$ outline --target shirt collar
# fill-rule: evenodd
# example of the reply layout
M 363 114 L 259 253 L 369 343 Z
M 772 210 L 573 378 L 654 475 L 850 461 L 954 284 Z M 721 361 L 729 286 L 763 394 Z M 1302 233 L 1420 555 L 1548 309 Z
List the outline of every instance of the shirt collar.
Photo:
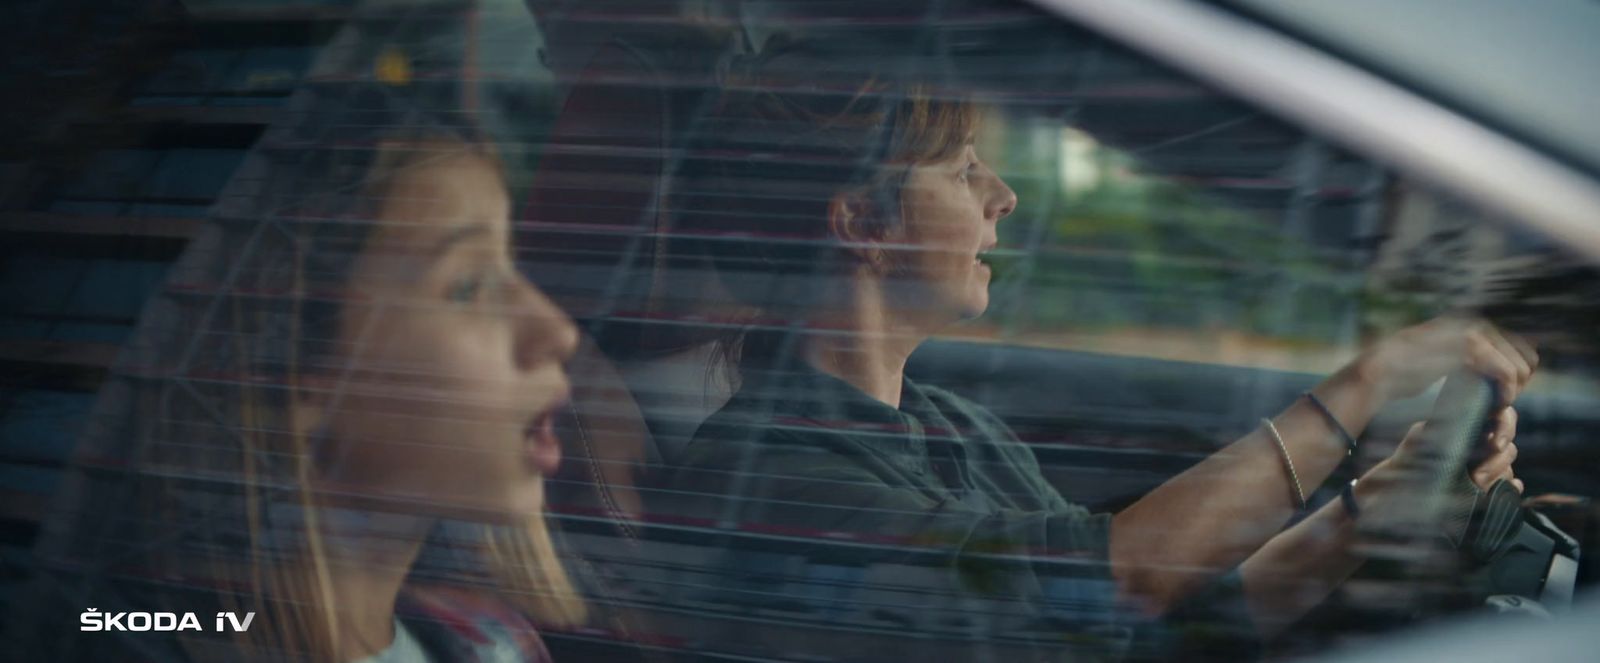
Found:
M 872 397 L 848 382 L 819 370 L 808 362 L 795 361 L 778 370 L 757 370 L 747 374 L 741 397 L 748 399 L 747 407 L 771 408 L 772 420 L 780 424 L 798 424 L 859 433 L 868 438 L 894 442 L 914 452 L 924 449 L 924 426 L 943 424 L 943 418 L 921 387 L 908 378 L 903 378 L 900 408 L 895 408 Z

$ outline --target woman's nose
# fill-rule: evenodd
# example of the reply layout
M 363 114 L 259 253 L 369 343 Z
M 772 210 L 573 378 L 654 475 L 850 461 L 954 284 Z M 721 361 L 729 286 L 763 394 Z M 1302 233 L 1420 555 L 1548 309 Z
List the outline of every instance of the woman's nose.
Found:
M 565 362 L 575 354 L 579 341 L 579 334 L 577 328 L 567 315 L 531 283 L 523 281 L 518 286 L 518 303 L 511 310 L 516 326 L 516 361 L 523 370 L 532 370 L 551 362 Z
M 992 221 L 997 221 L 1013 213 L 1018 201 L 1016 194 L 999 176 L 991 171 L 993 186 L 993 191 L 989 202 L 985 209 L 986 217 Z

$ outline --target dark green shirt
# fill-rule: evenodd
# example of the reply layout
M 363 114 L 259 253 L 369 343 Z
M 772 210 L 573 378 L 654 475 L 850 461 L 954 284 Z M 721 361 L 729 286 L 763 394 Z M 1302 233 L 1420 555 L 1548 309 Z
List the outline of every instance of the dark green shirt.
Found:
M 1032 633 L 1058 646 L 1065 632 L 1095 658 L 1119 659 L 1133 647 L 1170 647 L 1170 639 L 1141 637 L 1152 628 L 1117 601 L 1108 561 L 1110 517 L 1067 502 L 1043 477 L 1033 453 L 993 413 L 948 391 L 904 380 L 900 409 L 888 406 L 847 383 L 798 362 L 781 371 L 753 375 L 723 408 L 702 424 L 678 461 L 668 484 L 679 497 L 676 513 L 704 518 L 724 529 L 789 537 L 810 558 L 867 569 L 909 565 L 936 570 L 923 607 L 932 612 L 981 612 L 981 618 L 1005 623 L 1004 633 Z M 1184 622 L 1186 628 L 1232 635 L 1248 632 L 1234 573 L 1207 594 L 1204 615 Z M 850 578 L 864 589 L 874 585 L 868 572 Z

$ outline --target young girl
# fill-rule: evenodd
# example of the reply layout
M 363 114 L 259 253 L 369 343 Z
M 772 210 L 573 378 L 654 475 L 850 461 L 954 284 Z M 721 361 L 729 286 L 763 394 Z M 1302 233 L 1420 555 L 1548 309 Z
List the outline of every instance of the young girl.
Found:
M 542 516 L 543 477 L 555 471 L 561 455 L 550 421 L 567 397 L 564 361 L 575 349 L 576 329 L 512 264 L 507 188 L 494 156 L 465 132 L 437 129 L 286 150 L 260 149 L 251 167 L 261 188 L 248 202 L 253 219 L 221 219 L 177 265 L 173 287 L 146 312 L 140 333 L 105 390 L 66 497 L 38 548 L 46 601 L 29 606 L 32 617 L 63 626 L 32 629 L 31 660 L 115 660 L 510 661 L 548 658 L 531 622 L 570 626 L 585 614 L 553 550 Z M 99 614 L 81 622 L 108 625 L 115 613 L 172 613 L 181 624 L 192 613 L 199 627 L 168 632 L 81 632 L 67 623 L 91 608 Z

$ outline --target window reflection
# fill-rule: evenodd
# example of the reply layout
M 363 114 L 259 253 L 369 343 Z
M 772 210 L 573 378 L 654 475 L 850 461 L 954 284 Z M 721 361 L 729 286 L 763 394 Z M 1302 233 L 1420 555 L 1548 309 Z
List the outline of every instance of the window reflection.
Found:
M 425 413 L 442 402 L 473 401 L 571 321 L 570 401 L 549 424 L 564 459 L 543 467 L 533 509 L 553 538 L 531 553 L 540 568 L 570 579 L 587 617 L 580 623 L 515 600 L 563 592 L 490 580 L 481 520 L 433 509 L 451 501 L 440 483 L 378 513 L 433 523 L 408 583 L 444 582 L 470 602 L 487 597 L 529 626 L 557 661 L 670 654 L 819 660 L 1077 658 L 1216 660 L 1317 653 L 1368 635 L 1410 630 L 1414 614 L 1456 615 L 1482 603 L 1486 573 L 1415 538 L 1382 541 L 1318 529 L 1264 576 L 1249 561 L 1290 523 L 1346 522 L 1340 487 L 1421 445 L 1410 425 L 1431 416 L 1436 389 L 1408 383 L 1368 402 L 1318 386 L 1412 326 L 1445 314 L 1477 315 L 1495 324 L 1494 357 L 1529 364 L 1520 339 L 1538 344 L 1537 374 L 1516 399 L 1514 472 L 1502 447 L 1486 446 L 1472 461 L 1523 483 L 1531 503 L 1580 544 L 1596 541 L 1591 439 L 1596 402 L 1594 264 L 1555 242 L 1172 70 L 1109 39 L 1023 3 L 529 2 L 187 3 L 191 33 L 120 85 L 128 113 L 91 121 L 125 130 L 116 141 L 78 130 L 45 166 L 6 157 L 9 258 L 1 270 L 0 360 L 16 370 L 0 407 L 0 491 L 19 497 L 5 551 L 30 582 L 42 569 L 91 594 L 109 580 L 73 567 L 81 555 L 130 543 L 126 530 L 71 527 L 120 502 L 90 488 L 113 477 L 238 469 L 230 440 L 253 428 L 220 392 L 264 388 L 234 371 L 230 347 L 271 330 L 216 323 L 251 307 L 366 307 L 337 277 L 303 298 L 282 297 L 310 226 L 359 228 L 377 216 L 327 214 L 314 200 L 371 184 L 361 171 L 386 138 L 444 125 L 487 158 L 483 189 L 441 169 L 404 186 L 421 201 L 459 189 L 505 228 L 472 264 L 494 265 L 448 282 L 445 297 L 490 307 L 469 315 L 434 301 L 404 322 L 451 330 L 369 387 L 395 396 L 414 386 L 432 395 L 371 406 L 389 420 L 373 437 L 401 438 L 449 419 L 493 419 L 484 409 Z M 397 483 L 413 457 L 458 488 L 491 486 L 500 465 L 468 463 L 485 438 L 469 423 L 423 456 L 364 454 L 340 468 Z M 172 447 L 149 469 L 104 462 L 164 424 Z M 458 324 L 515 299 L 507 339 Z M 243 529 L 201 546 L 222 566 L 247 563 Z M 1318 545 L 1345 535 L 1357 563 L 1316 566 Z M 1385 496 L 1376 479 L 1355 496 L 1368 523 L 1383 519 Z M 435 361 L 459 350 L 499 353 L 458 376 Z M 352 270 L 364 253 L 344 246 L 310 277 Z M 1176 478 L 1208 489 L 1149 506 Z M 1438 350 L 1420 342 L 1388 356 L 1408 366 Z M 364 339 L 322 338 L 333 355 L 360 354 Z M 1230 537 L 1212 556 L 1167 554 Z M 192 491 L 165 486 L 148 495 L 180 503 Z M 1581 562 L 1575 584 L 1593 584 L 1593 561 Z M 1338 427 L 1361 438 L 1347 458 Z M 176 398 L 193 420 L 162 415 Z

